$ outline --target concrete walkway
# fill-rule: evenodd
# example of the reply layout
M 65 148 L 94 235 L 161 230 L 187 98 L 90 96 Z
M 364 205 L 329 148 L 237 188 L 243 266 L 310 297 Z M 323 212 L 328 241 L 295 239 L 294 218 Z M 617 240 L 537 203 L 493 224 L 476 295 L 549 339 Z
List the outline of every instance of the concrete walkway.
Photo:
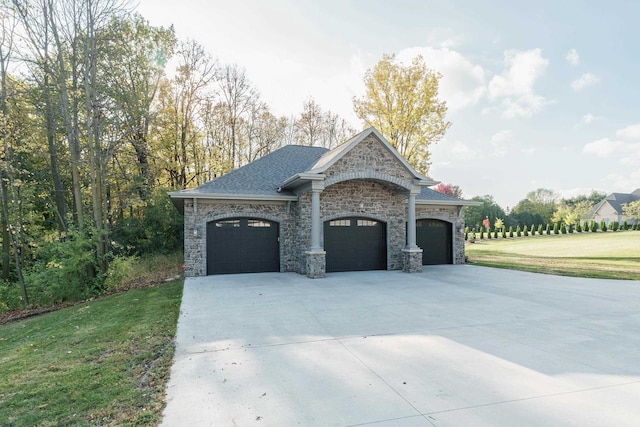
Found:
M 636 425 L 640 424 L 640 282 L 569 278 L 471 266 L 428 266 L 419 275 L 392 271 L 335 273 L 317 281 L 292 273 L 212 276 L 186 279 L 178 329 L 176 350 L 162 426 L 515 426 L 571 426 Z

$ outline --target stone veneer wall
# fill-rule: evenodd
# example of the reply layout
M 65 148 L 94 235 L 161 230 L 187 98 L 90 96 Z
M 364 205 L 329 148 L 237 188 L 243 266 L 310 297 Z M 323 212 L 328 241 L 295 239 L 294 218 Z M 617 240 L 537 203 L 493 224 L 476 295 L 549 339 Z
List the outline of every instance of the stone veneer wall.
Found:
M 184 238 L 185 276 L 203 276 L 207 274 L 207 260 L 206 235 L 208 222 L 225 218 L 240 217 L 254 217 L 279 222 L 280 244 L 280 271 L 296 271 L 297 256 L 294 252 L 295 230 L 293 216 L 295 202 L 229 202 L 198 200 L 195 215 L 193 207 L 193 200 L 186 199 L 184 203 Z
M 352 180 L 337 183 L 324 189 L 320 196 L 320 205 L 321 222 L 323 227 L 325 221 L 343 217 L 366 217 L 386 222 L 387 246 L 387 269 L 394 270 L 402 268 L 402 250 L 405 246 L 406 196 L 398 191 L 403 189 L 392 187 L 386 184 L 368 180 Z M 308 248 L 310 243 L 310 220 L 311 198 L 309 193 L 300 194 L 298 205 L 298 223 L 296 232 L 297 254 L 296 271 L 302 274 L 306 274 L 306 267 L 305 252 Z M 323 234 L 321 232 L 322 246 L 324 247 Z
M 453 227 L 452 233 L 453 249 L 454 254 L 453 259 L 454 264 L 465 264 L 465 258 L 464 225 L 464 210 L 458 217 L 458 207 L 454 206 L 420 205 L 416 205 L 416 219 L 434 219 L 443 220 L 452 223 Z
M 362 141 L 327 170 L 325 173 L 328 181 L 334 176 L 345 174 L 368 171 L 378 174 L 390 176 L 410 183 L 413 178 L 409 172 L 394 155 L 385 148 L 375 135 L 370 135 Z

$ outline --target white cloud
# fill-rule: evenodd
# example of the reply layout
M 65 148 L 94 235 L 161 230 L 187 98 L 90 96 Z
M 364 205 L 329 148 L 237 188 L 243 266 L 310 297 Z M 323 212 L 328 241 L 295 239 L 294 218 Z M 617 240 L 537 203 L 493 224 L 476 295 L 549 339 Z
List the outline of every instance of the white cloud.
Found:
M 579 54 L 575 48 L 571 48 L 567 53 L 565 57 L 565 58 L 571 65 L 576 66 L 579 64 L 580 60 Z
M 601 117 L 593 115 L 594 114 L 589 113 L 585 115 L 584 115 L 582 119 L 582 123 L 585 124 L 589 124 L 596 120 L 601 118 Z
M 504 157 L 507 153 L 509 148 L 510 142 L 513 138 L 514 134 L 512 130 L 502 130 L 492 135 L 489 141 L 494 150 L 493 155 L 497 157 Z
M 599 157 L 608 157 L 613 153 L 621 149 L 624 144 L 623 142 L 615 140 L 611 140 L 608 138 L 603 138 L 586 144 L 583 148 L 583 152 L 589 154 L 595 155 Z
M 545 72 L 549 63 L 548 59 L 543 57 L 541 49 L 534 49 L 526 51 L 509 50 L 504 53 L 505 69 L 502 74 L 494 76 L 489 83 L 488 92 L 490 100 L 500 102 L 503 117 L 507 118 L 524 117 L 529 117 L 541 110 L 549 101 L 534 92 L 534 86 L 536 82 Z
M 579 91 L 585 88 L 596 84 L 600 81 L 599 77 L 591 73 L 585 73 L 571 83 L 571 87 L 572 87 L 574 91 Z
M 477 159 L 478 155 L 477 151 L 470 146 L 460 141 L 454 141 L 450 148 L 452 154 L 454 154 L 457 160 L 470 160 Z
M 485 82 L 485 70 L 480 66 L 473 63 L 460 53 L 445 46 L 441 47 L 427 47 L 416 47 L 404 49 L 398 53 L 397 58 L 404 63 L 408 63 L 418 55 L 422 55 L 428 68 L 435 70 L 442 74 L 439 87 L 440 98 L 446 102 L 450 112 L 454 112 L 477 104 L 486 91 Z
M 609 174 L 605 177 L 604 181 L 609 192 L 627 192 L 634 191 L 638 186 L 638 182 L 640 182 L 640 170 L 635 170 L 637 171 L 632 172 L 627 176 L 620 174 L 612 173 L 614 174 Z
M 633 166 L 640 165 L 640 143 L 636 143 L 634 144 L 627 144 L 625 147 L 626 156 L 625 154 L 620 160 L 620 164 L 627 166 Z
M 631 125 L 627 127 L 616 131 L 616 135 L 619 137 L 627 139 L 640 139 L 640 124 L 634 124 L 636 125 Z

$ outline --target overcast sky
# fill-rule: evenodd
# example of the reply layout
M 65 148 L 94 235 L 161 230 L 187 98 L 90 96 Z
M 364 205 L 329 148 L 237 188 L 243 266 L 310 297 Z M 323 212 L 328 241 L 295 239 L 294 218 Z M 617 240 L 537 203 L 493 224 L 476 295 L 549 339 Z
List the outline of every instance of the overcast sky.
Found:
M 275 114 L 284 115 L 299 113 L 305 100 L 312 96 L 323 108 L 341 114 L 357 129 L 363 128 L 352 110 L 352 97 L 364 94 L 363 75 L 386 53 L 395 53 L 406 61 L 421 53 L 429 67 L 442 73 L 440 92 L 449 109 L 447 117 L 453 124 L 442 141 L 432 148 L 432 164 L 429 175 L 436 180 L 461 186 L 466 198 L 490 193 L 503 208 L 512 207 L 530 191 L 544 186 L 566 197 L 595 190 L 608 192 L 631 192 L 640 185 L 640 1 L 534 1 L 304 0 L 141 0 L 137 10 L 154 25 L 174 25 L 178 37 L 195 39 L 223 62 L 241 65 Z

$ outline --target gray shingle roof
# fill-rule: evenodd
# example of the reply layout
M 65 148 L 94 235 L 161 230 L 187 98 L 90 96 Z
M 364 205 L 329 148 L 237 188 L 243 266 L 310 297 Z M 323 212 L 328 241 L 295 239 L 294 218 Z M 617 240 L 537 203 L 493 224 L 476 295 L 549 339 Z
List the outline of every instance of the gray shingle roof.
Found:
M 171 193 L 173 202 L 180 210 L 183 197 L 213 196 L 231 196 L 258 196 L 268 199 L 272 197 L 295 196 L 293 192 L 284 189 L 278 192 L 278 188 L 289 178 L 297 174 L 309 171 L 328 150 L 325 148 L 294 145 L 287 145 L 255 161 L 195 188 Z M 447 204 L 468 204 L 469 202 L 446 195 L 424 187 L 416 199 L 418 203 L 427 201 L 440 202 Z
M 289 145 L 279 149 L 244 166 L 191 190 L 186 190 L 191 193 L 216 194 L 275 195 L 294 195 L 288 191 L 276 192 L 286 179 L 296 174 L 307 170 L 328 150 L 324 148 L 293 145 Z
M 640 199 L 640 197 L 633 194 L 621 193 L 612 193 L 607 196 L 605 200 L 621 215 L 623 211 L 622 205 L 632 202 L 636 200 Z
M 450 202 L 458 202 L 462 201 L 462 200 L 436 191 L 426 187 L 422 187 L 421 191 L 416 197 L 416 201 L 423 201 L 430 200 L 428 201 Z

